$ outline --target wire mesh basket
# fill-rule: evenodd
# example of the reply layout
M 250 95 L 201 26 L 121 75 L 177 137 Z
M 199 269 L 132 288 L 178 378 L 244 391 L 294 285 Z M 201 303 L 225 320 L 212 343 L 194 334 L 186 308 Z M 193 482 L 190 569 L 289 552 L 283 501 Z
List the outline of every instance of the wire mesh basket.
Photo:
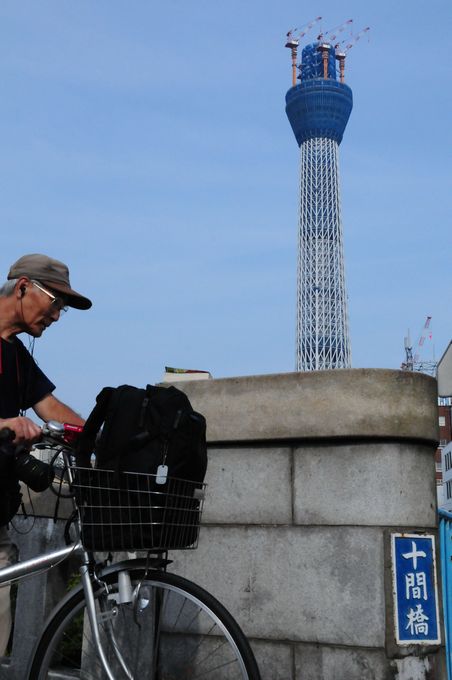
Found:
M 164 483 L 157 484 L 157 475 L 128 472 L 117 472 L 100 469 L 73 467 L 74 482 L 72 486 L 79 511 L 81 526 L 81 540 L 86 549 L 96 551 L 191 549 L 196 549 L 206 484 L 198 482 L 168 477 Z

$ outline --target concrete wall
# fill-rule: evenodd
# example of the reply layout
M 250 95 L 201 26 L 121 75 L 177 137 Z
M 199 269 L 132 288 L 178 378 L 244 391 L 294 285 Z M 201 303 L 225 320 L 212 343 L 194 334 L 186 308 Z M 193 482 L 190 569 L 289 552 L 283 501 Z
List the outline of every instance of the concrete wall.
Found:
M 388 545 L 391 531 L 427 530 L 436 534 L 435 450 L 438 432 L 436 381 L 424 375 L 385 370 L 345 370 L 328 372 L 287 374 L 183 383 L 176 385 L 186 391 L 194 407 L 206 415 L 208 423 L 209 462 L 204 523 L 198 550 L 175 553 L 174 571 L 200 582 L 230 609 L 251 639 L 265 680 L 381 680 L 389 678 L 420 680 L 445 678 L 444 654 L 436 648 L 396 648 L 394 641 L 391 583 Z
M 220 599 L 237 619 L 252 642 L 265 680 L 445 680 L 444 653 L 438 648 L 396 648 L 394 641 L 390 565 L 388 548 L 390 532 L 427 530 L 436 534 L 436 510 L 434 453 L 438 436 L 436 381 L 424 375 L 385 370 L 344 370 L 246 377 L 233 379 L 178 383 L 208 422 L 209 462 L 204 520 L 198 550 L 174 552 L 172 570 L 198 582 Z M 35 499 L 35 507 L 52 516 L 53 502 L 46 511 L 45 498 Z M 49 532 L 51 524 L 41 519 L 42 526 Z

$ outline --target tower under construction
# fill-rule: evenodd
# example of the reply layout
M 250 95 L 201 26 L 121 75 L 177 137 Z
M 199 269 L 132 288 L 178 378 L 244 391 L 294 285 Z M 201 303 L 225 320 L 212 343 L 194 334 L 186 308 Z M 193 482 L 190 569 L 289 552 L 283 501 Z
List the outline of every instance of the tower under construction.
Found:
M 296 355 L 296 371 L 348 368 L 351 364 L 347 295 L 345 282 L 338 157 L 338 151 L 353 105 L 351 88 L 344 83 L 344 68 L 345 52 L 338 51 L 337 46 L 319 39 L 302 50 L 301 66 L 296 63 L 298 41 L 289 34 L 286 46 L 292 49 L 293 84 L 286 95 L 286 112 L 301 152 L 300 201 L 298 243 Z M 337 76 L 336 61 L 339 65 L 339 80 Z

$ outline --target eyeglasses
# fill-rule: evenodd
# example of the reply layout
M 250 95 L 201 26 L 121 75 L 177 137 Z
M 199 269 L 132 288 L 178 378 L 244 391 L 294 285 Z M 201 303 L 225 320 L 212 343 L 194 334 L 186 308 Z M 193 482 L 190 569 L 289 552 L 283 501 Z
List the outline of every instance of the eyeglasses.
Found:
M 52 293 L 37 283 L 33 281 L 32 284 L 34 286 L 49 297 L 51 301 L 51 305 L 60 313 L 66 312 L 68 308 L 66 304 L 65 305 L 65 300 L 61 297 L 53 295 Z

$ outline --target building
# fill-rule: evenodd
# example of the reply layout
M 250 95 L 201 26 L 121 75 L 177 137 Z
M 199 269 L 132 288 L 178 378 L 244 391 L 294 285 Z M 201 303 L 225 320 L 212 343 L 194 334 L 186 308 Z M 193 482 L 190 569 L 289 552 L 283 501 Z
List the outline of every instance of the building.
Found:
M 438 408 L 439 428 L 439 445 L 435 454 L 436 476 L 438 506 L 444 506 L 447 510 L 452 511 L 452 457 L 449 451 L 452 438 L 452 407 L 450 403 L 452 399 L 440 399 L 440 404 Z
M 298 85 L 295 73 L 297 40 L 289 38 L 286 46 L 292 48 L 293 85 L 286 94 L 286 112 L 301 153 L 300 202 L 298 245 L 296 352 L 296 370 L 303 371 L 343 368 L 349 368 L 351 364 L 347 297 L 345 282 L 338 156 L 339 146 L 353 106 L 352 91 L 344 81 L 344 53 L 338 53 L 331 43 L 318 41 L 303 48 Z M 340 66 L 340 78 L 337 77 L 336 60 Z

